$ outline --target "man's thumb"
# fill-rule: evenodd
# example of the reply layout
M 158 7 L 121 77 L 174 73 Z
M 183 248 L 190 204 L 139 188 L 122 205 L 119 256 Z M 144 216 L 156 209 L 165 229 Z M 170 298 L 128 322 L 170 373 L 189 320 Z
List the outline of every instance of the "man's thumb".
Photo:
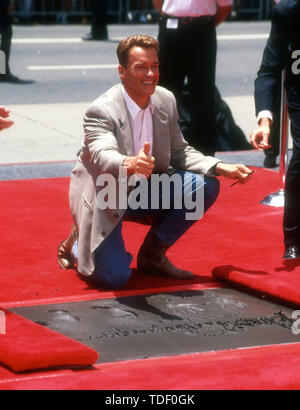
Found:
M 149 142 L 145 142 L 144 144 L 144 148 L 143 150 L 146 155 L 149 155 L 150 153 L 150 151 L 151 147 Z

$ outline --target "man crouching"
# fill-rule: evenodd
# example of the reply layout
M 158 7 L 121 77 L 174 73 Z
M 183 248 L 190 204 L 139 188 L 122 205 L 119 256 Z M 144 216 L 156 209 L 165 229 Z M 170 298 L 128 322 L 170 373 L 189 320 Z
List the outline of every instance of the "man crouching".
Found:
M 126 250 L 122 235 L 122 220 L 150 223 L 151 227 L 138 253 L 137 264 L 139 273 L 156 276 L 187 280 L 194 277 L 192 272 L 182 270 L 174 266 L 166 256 L 166 252 L 210 207 L 216 200 L 219 190 L 219 182 L 214 176 L 221 175 L 245 183 L 250 177 L 251 170 L 243 165 L 226 164 L 213 157 L 205 156 L 193 148 L 185 141 L 179 128 L 177 106 L 173 94 L 164 88 L 157 86 L 159 78 L 158 41 L 150 36 L 134 35 L 120 42 L 117 51 L 121 84 L 117 84 L 94 102 L 89 108 L 84 119 L 85 136 L 80 156 L 71 176 L 70 197 L 70 204 L 74 225 L 69 236 L 58 248 L 58 259 L 60 266 L 64 269 L 74 268 L 77 263 L 78 274 L 93 279 L 105 288 L 118 289 L 124 286 L 130 277 L 132 257 Z M 170 184 L 168 206 L 164 206 L 165 190 L 161 188 L 163 184 L 154 184 L 155 176 L 166 175 L 170 178 L 175 178 L 176 183 Z M 197 194 L 203 204 L 203 212 L 195 212 L 196 218 L 191 217 L 191 202 L 197 209 Z M 124 189 L 119 190 L 123 175 L 132 181 L 127 186 L 124 202 Z M 135 178 L 139 195 L 131 185 Z M 114 192 L 110 202 L 109 197 L 112 188 Z M 181 189 L 177 189 L 179 180 Z M 77 255 L 73 250 L 77 247 Z

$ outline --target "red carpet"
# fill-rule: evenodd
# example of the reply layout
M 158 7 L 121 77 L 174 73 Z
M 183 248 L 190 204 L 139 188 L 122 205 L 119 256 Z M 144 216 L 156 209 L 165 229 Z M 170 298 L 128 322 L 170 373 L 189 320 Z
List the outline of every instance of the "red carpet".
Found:
M 97 352 L 90 348 L 78 342 L 42 326 L 32 322 L 20 316 L 10 312 L 5 312 L 6 320 L 6 334 L 0 334 L 0 363 L 15 372 L 19 372 L 61 366 L 68 366 L 72 365 L 81 366 L 86 366 L 94 364 L 98 358 Z
M 231 188 L 227 180 L 222 179 L 221 194 L 216 204 L 201 221 L 197 222 L 191 229 L 169 252 L 170 259 L 182 268 L 193 270 L 197 277 L 194 281 L 185 282 L 158 278 L 148 278 L 133 272 L 131 280 L 122 291 L 108 292 L 89 285 L 78 277 L 74 271 L 64 271 L 59 268 L 56 258 L 57 245 L 68 234 L 71 223 L 68 201 L 68 178 L 47 179 L 6 182 L 0 182 L 2 196 L 0 211 L 4 217 L 1 225 L 4 242 L 0 250 L 1 263 L 0 270 L 0 307 L 10 307 L 25 304 L 30 305 L 117 296 L 187 289 L 195 289 L 219 286 L 212 278 L 211 273 L 218 279 L 225 280 L 234 286 L 241 285 L 258 292 L 298 306 L 300 299 L 300 266 L 284 266 L 281 259 L 283 252 L 282 223 L 282 209 L 265 206 L 259 203 L 266 195 L 277 190 L 279 178 L 276 172 L 258 169 L 249 183 L 245 186 L 237 185 Z M 148 227 L 131 223 L 124 223 L 124 234 L 128 250 L 135 256 Z
M 213 352 L 142 360 L 102 364 L 91 370 L 34 373 L 29 375 L 16 376 L 4 369 L 0 369 L 0 389 L 58 390 L 62 389 L 69 390 L 128 390 L 212 390 L 220 389 L 233 390 L 264 390 L 300 389 L 300 343 L 296 344 L 261 347 L 246 349 Z
M 6 308 L 22 305 L 33 305 L 47 303 L 55 303 L 88 299 L 165 291 L 179 290 L 220 286 L 212 281 L 211 272 L 216 262 L 212 259 L 208 258 L 212 251 L 209 246 L 204 252 L 205 258 L 198 254 L 198 250 L 208 247 L 202 243 L 201 237 L 206 237 L 211 228 L 207 223 L 196 225 L 169 253 L 171 259 L 182 267 L 187 269 L 192 268 L 197 275 L 197 279 L 190 281 L 179 281 L 160 278 L 151 278 L 134 273 L 130 281 L 124 289 L 118 292 L 108 292 L 94 288 L 78 277 L 74 271 L 64 271 L 59 268 L 56 257 L 57 246 L 68 234 L 72 223 L 69 208 L 68 200 L 69 178 L 58 178 L 48 179 L 0 182 L 0 186 L 2 195 L 0 209 L 2 215 L 1 228 L 3 243 L 0 249 L 0 307 Z M 128 249 L 135 257 L 146 233 L 147 227 L 132 223 L 124 223 L 124 234 Z M 184 253 L 186 258 L 181 258 Z
M 218 262 L 213 269 L 213 276 L 218 280 L 225 281 L 226 284 L 260 295 L 266 296 L 279 302 L 296 308 L 300 306 L 300 262 L 288 263 L 281 260 L 284 250 L 282 225 L 283 209 L 266 206 L 259 203 L 267 194 L 278 191 L 278 174 L 273 172 L 261 170 L 255 174 L 253 184 L 249 186 L 249 192 L 246 187 L 236 186 L 229 193 L 228 189 L 224 190 L 221 201 L 227 220 L 222 220 L 220 213 L 214 215 L 214 224 L 222 226 L 218 234 L 217 243 L 221 244 L 219 252 L 223 254 L 222 263 Z
M 56 250 L 59 243 L 67 234 L 72 223 L 68 203 L 68 178 L 7 182 L 0 182 L 2 196 L 0 211 L 3 216 L 1 223 L 3 242 L 0 252 L 1 261 L 0 272 L 0 308 L 24 305 L 36 305 L 46 303 L 54 303 L 177 290 L 209 288 L 222 285 L 214 281 L 211 274 L 236 286 L 241 286 L 248 291 L 262 293 L 286 303 L 300 306 L 300 266 L 284 266 L 281 259 L 283 251 L 282 226 L 282 210 L 261 205 L 259 201 L 266 195 L 278 189 L 278 177 L 275 172 L 258 169 L 252 180 L 245 187 L 237 185 L 232 188 L 227 180 L 222 179 L 220 198 L 203 220 L 198 222 L 169 252 L 171 260 L 185 269 L 193 270 L 197 277 L 194 281 L 186 282 L 144 277 L 135 273 L 124 290 L 117 292 L 108 292 L 89 286 L 72 271 L 62 271 L 57 265 Z M 300 384 L 298 376 L 300 368 L 299 344 L 294 344 L 175 357 L 175 361 L 165 358 L 99 365 L 90 371 L 56 371 L 16 376 L 6 368 L 0 368 L 0 388 L 41 388 L 153 389 L 205 389 L 224 388 L 228 389 L 299 388 Z M 138 248 L 137 244 L 142 242 L 147 228 L 136 224 L 126 223 L 123 229 L 128 250 L 136 257 Z M 14 349 L 5 351 L 0 347 L 5 361 L 14 355 Z M 5 363 L 17 371 L 27 364 L 23 363 Z M 5 345 L 14 347 L 14 339 Z M 23 328 L 16 323 L 16 330 Z M 43 362 L 36 362 L 35 368 Z M 22 332 L 18 330 L 20 341 Z M 41 339 L 37 331 L 36 338 Z M 68 351 L 64 349 L 64 357 Z

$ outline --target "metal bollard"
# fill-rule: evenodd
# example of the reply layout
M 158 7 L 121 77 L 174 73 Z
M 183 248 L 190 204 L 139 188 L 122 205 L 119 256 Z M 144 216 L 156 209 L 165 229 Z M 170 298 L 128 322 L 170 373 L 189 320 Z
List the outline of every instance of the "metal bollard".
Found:
M 262 204 L 275 207 L 284 207 L 284 201 L 285 183 L 287 167 L 288 159 L 288 134 L 289 122 L 287 102 L 286 95 L 285 84 L 285 74 L 284 70 L 282 74 L 281 99 L 281 110 L 280 133 L 280 167 L 279 171 L 280 181 L 281 186 L 279 191 L 270 194 L 265 197 L 261 202 Z

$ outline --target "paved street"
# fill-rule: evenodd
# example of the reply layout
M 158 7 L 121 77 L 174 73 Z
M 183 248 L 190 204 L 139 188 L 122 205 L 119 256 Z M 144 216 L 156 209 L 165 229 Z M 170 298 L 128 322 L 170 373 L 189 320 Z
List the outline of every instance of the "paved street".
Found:
M 82 115 L 91 101 L 118 81 L 117 62 L 115 51 L 119 40 L 136 32 L 157 36 L 157 25 L 109 25 L 109 41 L 101 42 L 82 42 L 81 37 L 89 31 L 89 26 L 79 25 L 36 25 L 34 26 L 15 26 L 11 60 L 12 71 L 21 78 L 36 80 L 33 85 L 21 85 L 1 84 L 1 103 L 11 109 L 15 126 L 1 135 L 1 164 L 15 164 L 37 162 L 73 161 L 79 148 L 82 135 Z M 243 22 L 231 23 L 222 24 L 218 30 L 217 85 L 223 97 L 231 107 L 235 120 L 247 136 L 256 124 L 254 114 L 253 83 L 259 64 L 270 26 L 268 22 Z M 258 153 L 254 159 L 260 163 L 262 157 Z M 1 178 L 6 170 L 1 168 Z

